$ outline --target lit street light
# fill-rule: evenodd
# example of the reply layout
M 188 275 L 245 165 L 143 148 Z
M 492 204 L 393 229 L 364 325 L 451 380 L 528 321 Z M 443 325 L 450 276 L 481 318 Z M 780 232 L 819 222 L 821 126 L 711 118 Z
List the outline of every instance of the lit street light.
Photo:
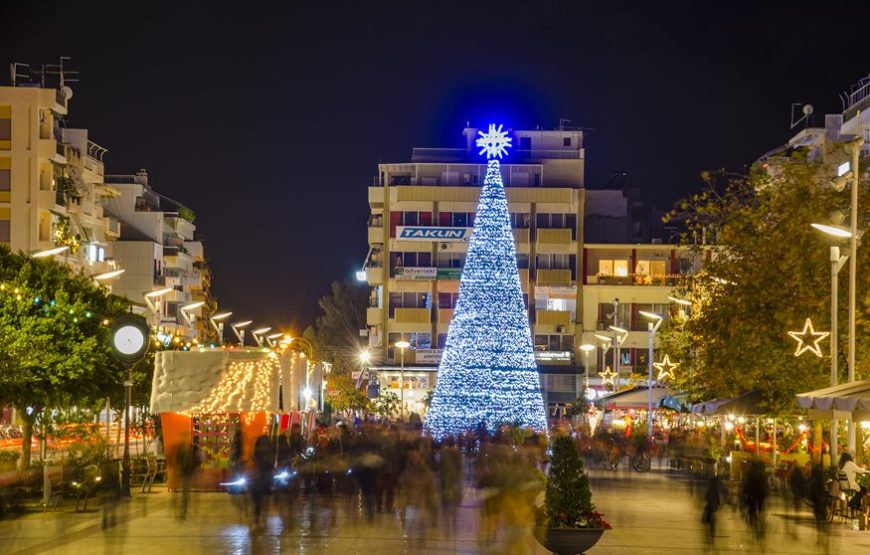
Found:
M 254 322 L 251 320 L 245 320 L 247 321 L 242 321 L 231 324 L 231 328 L 238 339 L 241 346 L 244 347 L 245 328 Z
M 254 339 L 259 347 L 263 347 L 263 337 L 261 337 L 272 329 L 271 327 L 267 326 L 252 330 L 251 334 Z
M 53 256 L 64 252 L 69 250 L 69 246 L 64 245 L 66 246 L 62 246 L 36 252 L 30 255 L 35 258 L 41 258 Z
M 192 303 L 179 307 L 179 312 L 181 315 L 184 322 L 185 326 L 191 329 L 193 337 L 196 337 L 196 332 L 195 328 L 194 315 L 188 313 L 205 305 L 205 301 L 197 301 Z
M 97 281 L 103 281 L 112 279 L 119 276 L 125 272 L 125 269 L 118 269 L 94 275 L 93 278 Z
M 404 420 L 405 407 L 404 406 L 404 391 L 405 387 L 404 378 L 404 359 L 405 349 L 410 348 L 410 342 L 402 340 L 395 343 L 395 347 L 400 348 L 400 361 L 401 359 L 400 368 L 400 415 L 402 420 Z
M 275 347 L 276 343 L 276 339 L 285 335 L 279 331 L 278 333 L 274 333 L 267 336 L 265 338 L 270 347 Z
M 652 408 L 653 410 L 652 394 L 653 372 L 653 359 L 654 337 L 659 328 L 664 320 L 663 316 L 647 311 L 639 310 L 638 313 L 649 320 L 648 325 L 648 400 L 647 431 L 648 441 L 652 441 L 653 425 Z
M 591 344 L 583 344 L 578 347 L 583 352 L 584 356 L 584 390 L 583 394 L 585 398 L 589 389 L 589 353 L 597 348 Z
M 144 294 L 144 298 L 152 316 L 155 321 L 155 326 L 159 325 L 159 313 L 160 313 L 158 301 L 158 298 L 174 290 L 171 288 L 164 288 L 156 290 Z
M 213 315 L 208 319 L 218 334 L 218 342 L 223 344 L 224 330 L 224 324 L 221 320 L 225 319 L 232 315 L 232 312 L 228 312 L 230 311 Z

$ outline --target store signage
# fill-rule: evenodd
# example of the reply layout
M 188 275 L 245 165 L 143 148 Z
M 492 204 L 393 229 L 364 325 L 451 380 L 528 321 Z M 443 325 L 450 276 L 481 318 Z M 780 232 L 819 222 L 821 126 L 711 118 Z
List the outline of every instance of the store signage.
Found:
M 426 226 L 397 226 L 397 232 L 396 239 L 404 241 L 450 242 L 463 242 L 468 240 L 474 228 L 466 227 L 448 227 Z
M 461 276 L 461 268 L 437 268 L 437 280 L 459 280 Z
M 419 364 L 439 364 L 443 353 L 443 349 L 417 349 L 415 352 L 415 362 Z
M 535 351 L 535 357 L 536 361 L 547 362 L 559 361 L 562 362 L 570 362 L 571 358 L 571 351 Z
M 436 267 L 395 267 L 395 277 L 399 279 L 412 280 L 429 280 L 436 279 L 438 272 Z

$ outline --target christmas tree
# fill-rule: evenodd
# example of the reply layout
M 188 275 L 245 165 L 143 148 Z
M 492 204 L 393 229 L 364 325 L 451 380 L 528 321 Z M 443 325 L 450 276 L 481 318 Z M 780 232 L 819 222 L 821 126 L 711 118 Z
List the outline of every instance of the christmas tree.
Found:
M 425 428 L 438 438 L 484 427 L 491 432 L 503 424 L 526 426 L 539 430 L 546 430 L 546 414 L 541 393 L 526 309 L 524 305 L 506 196 L 497 159 L 506 154 L 511 141 L 501 126 L 490 125 L 488 134 L 481 132 L 477 144 L 489 160 L 476 214 L 475 224 L 461 278 L 459 295 L 450 327 Z

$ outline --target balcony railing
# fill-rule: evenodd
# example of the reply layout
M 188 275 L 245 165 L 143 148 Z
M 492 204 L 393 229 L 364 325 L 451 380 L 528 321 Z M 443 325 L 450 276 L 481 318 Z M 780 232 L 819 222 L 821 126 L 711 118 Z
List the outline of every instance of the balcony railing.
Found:
M 620 285 L 643 286 L 677 286 L 690 276 L 687 274 L 650 275 L 636 274 L 628 274 L 627 276 L 599 275 L 587 275 L 587 284 L 592 285 Z

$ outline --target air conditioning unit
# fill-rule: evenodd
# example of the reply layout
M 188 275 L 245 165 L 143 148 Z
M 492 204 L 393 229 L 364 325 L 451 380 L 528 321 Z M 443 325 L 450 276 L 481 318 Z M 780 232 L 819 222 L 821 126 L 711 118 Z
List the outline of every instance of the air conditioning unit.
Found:
M 562 325 L 556 325 L 555 328 L 555 332 L 558 333 L 564 333 L 564 326 Z
M 606 329 L 605 322 L 601 321 L 598 321 L 597 324 L 597 330 L 604 330 Z
M 448 243 L 440 243 L 439 246 L 441 250 L 447 250 L 449 247 Z

